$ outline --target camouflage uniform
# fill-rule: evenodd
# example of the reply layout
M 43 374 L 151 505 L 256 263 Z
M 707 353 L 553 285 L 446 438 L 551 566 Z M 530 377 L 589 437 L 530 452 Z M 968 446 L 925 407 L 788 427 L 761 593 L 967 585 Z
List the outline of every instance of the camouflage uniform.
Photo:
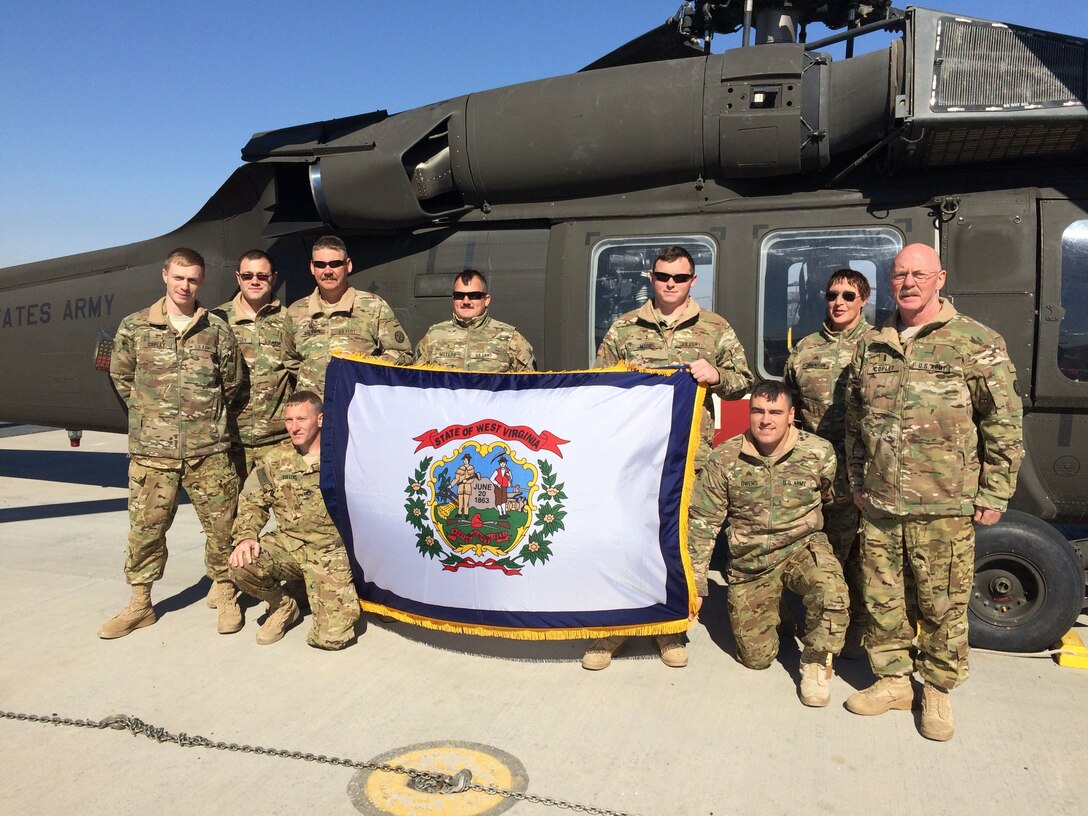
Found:
M 597 368 L 609 367 L 622 361 L 645 368 L 673 366 L 704 359 L 716 367 L 720 378 L 719 383 L 707 389 L 701 428 L 703 442 L 697 455 L 696 468 L 700 470 L 710 450 L 714 434 L 714 410 L 712 394 L 724 400 L 739 399 L 752 384 L 753 378 L 746 361 L 744 350 L 730 324 L 721 316 L 701 309 L 696 300 L 690 299 L 675 319 L 665 319 L 654 308 L 652 300 L 617 319 L 606 334 L 597 353 L 595 364 Z
M 939 314 L 903 344 L 893 318 L 864 336 L 856 351 L 850 372 L 846 448 L 851 486 L 864 496 L 861 553 L 865 598 L 871 622 L 865 640 L 873 670 L 879 676 L 905 676 L 915 669 L 931 684 L 948 690 L 968 679 L 967 613 L 974 559 L 974 532 L 971 519 L 976 506 L 1004 511 L 1011 496 L 1022 455 L 1022 405 L 1016 390 L 1015 373 L 1001 336 L 960 313 L 942 298 Z M 922 618 L 917 660 L 912 661 L 910 650 L 916 617 Z
M 532 346 L 513 326 L 497 320 L 486 313 L 466 321 L 458 317 L 431 326 L 418 345 L 416 352 L 416 363 L 464 371 L 497 373 L 531 371 L 535 370 L 535 360 Z
M 228 406 L 238 392 L 243 372 L 238 344 L 226 323 L 197 304 L 195 314 L 180 335 L 170 324 L 164 297 L 147 309 L 125 317 L 116 334 L 110 372 L 116 389 L 129 409 L 129 447 L 130 531 L 125 571 L 129 584 L 149 584 L 161 579 L 167 558 L 165 535 L 177 511 L 180 485 L 186 487 L 207 537 L 205 556 L 208 577 L 218 581 L 228 581 L 228 561 L 231 550 L 230 533 L 238 491 L 238 478 L 229 460 Z
M 235 545 L 246 539 L 259 539 L 260 555 L 251 565 L 232 569 L 232 578 L 242 591 L 266 601 L 273 601 L 280 580 L 304 582 L 313 617 L 313 624 L 306 642 L 322 648 L 339 649 L 351 640 L 360 609 L 344 544 L 327 511 L 320 489 L 320 463 L 308 464 L 290 443 L 282 443 L 269 453 L 255 471 L 256 486 L 243 492 L 233 530 Z M 261 537 L 261 531 L 269 519 L 270 511 L 276 515 L 277 527 Z
M 292 391 L 291 379 L 284 360 L 287 335 L 285 324 L 286 314 L 278 300 L 274 300 L 260 309 L 253 319 L 241 311 L 242 296 L 240 292 L 233 300 L 213 311 L 228 323 L 237 339 L 244 362 L 243 384 L 231 408 L 235 426 L 232 435 L 236 432 L 235 451 L 242 478 L 252 471 L 257 461 L 270 451 L 271 447 L 287 438 L 284 422 L 284 403 Z
M 786 365 L 784 384 L 792 393 L 802 428 L 831 442 L 835 448 L 837 464 L 832 503 L 824 508 L 824 531 L 843 569 L 850 591 L 851 624 L 854 632 L 862 631 L 866 624 L 858 551 L 860 513 L 853 500 L 845 458 L 845 426 L 847 382 L 850 363 L 859 340 L 871 326 L 862 316 L 855 326 L 844 332 L 836 332 L 826 322 L 821 331 L 807 336 L 794 347 Z
M 689 512 L 689 547 L 699 595 L 707 594 L 707 572 L 715 538 L 726 518 L 729 522 L 728 534 L 730 561 L 728 570 L 729 612 L 741 663 L 753 669 L 768 667 L 778 652 L 779 607 L 784 587 L 802 596 L 806 612 L 803 663 L 820 663 L 842 649 L 848 618 L 848 592 L 838 563 L 822 531 L 822 504 L 830 500 L 835 471 L 835 452 L 830 444 L 817 436 L 790 427 L 783 451 L 773 458 L 762 456 L 747 432 L 730 439 L 713 451 L 697 480 Z
M 288 338 L 286 356 L 288 366 L 297 372 L 297 390 L 310 390 L 323 397 L 325 369 L 334 352 L 374 356 L 395 364 L 409 364 L 412 360 L 412 350 L 406 334 L 388 304 L 379 296 L 349 287 L 339 302 L 328 314 L 324 311 L 318 290 L 292 304 L 287 311 L 286 328 Z

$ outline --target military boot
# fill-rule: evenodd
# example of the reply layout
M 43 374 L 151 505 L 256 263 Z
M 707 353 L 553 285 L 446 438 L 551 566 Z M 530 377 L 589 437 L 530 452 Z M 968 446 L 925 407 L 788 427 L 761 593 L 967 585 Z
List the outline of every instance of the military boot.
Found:
M 217 629 L 220 634 L 228 634 L 238 632 L 243 627 L 243 617 L 236 598 L 236 587 L 229 581 L 216 581 L 214 587 L 216 591 Z
M 806 706 L 815 707 L 825 707 L 830 701 L 830 689 L 829 685 L 832 674 L 831 656 L 829 654 L 824 662 L 802 662 L 800 668 L 801 678 L 799 686 L 799 694 L 801 702 Z
M 879 715 L 891 710 L 911 710 L 913 702 L 913 689 L 909 675 L 902 676 L 883 676 L 868 688 L 850 695 L 845 704 L 847 709 L 853 713 L 865 716 Z
M 217 595 L 216 582 L 212 581 L 205 598 L 205 603 L 208 608 L 215 609 L 217 608 Z
M 132 588 L 132 595 L 128 604 L 122 611 L 102 625 L 97 633 L 100 638 L 109 639 L 124 637 L 137 629 L 149 626 L 156 622 L 157 618 L 150 599 L 150 590 L 151 584 L 134 584 Z
M 655 642 L 658 648 L 662 662 L 669 667 L 685 667 L 688 663 L 688 657 L 681 636 L 677 634 L 655 636 Z
M 582 667 L 589 670 L 601 670 L 606 668 L 611 664 L 612 658 L 622 647 L 628 638 L 622 636 L 616 636 L 593 641 L 585 653 L 582 660 Z
M 259 628 L 256 635 L 256 642 L 261 645 L 269 645 L 282 639 L 287 629 L 300 618 L 299 607 L 292 597 L 279 588 L 269 602 L 269 610 L 266 620 Z
M 919 729 L 922 736 L 928 739 L 938 741 L 948 741 L 954 736 L 954 720 L 950 705 L 950 696 L 948 691 L 926 682 L 923 687 L 922 710 Z

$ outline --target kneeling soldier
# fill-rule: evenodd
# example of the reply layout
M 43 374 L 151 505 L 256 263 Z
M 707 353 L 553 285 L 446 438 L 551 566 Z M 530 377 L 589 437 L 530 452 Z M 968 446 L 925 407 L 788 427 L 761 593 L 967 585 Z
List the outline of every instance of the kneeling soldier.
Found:
M 831 501 L 837 459 L 831 443 L 794 427 L 794 410 L 788 389 L 770 380 L 753 388 L 750 403 L 750 429 L 714 449 L 697 480 L 690 511 L 689 543 L 699 596 L 707 594 L 707 572 L 715 538 L 727 517 L 730 560 L 728 571 L 729 612 L 740 662 L 751 669 L 767 669 L 778 653 L 779 608 L 784 588 L 801 595 L 806 612 L 801 661 L 800 699 L 806 706 L 825 706 L 830 701 L 831 658 L 841 650 L 849 618 L 848 593 L 842 570 L 823 531 L 822 505 Z
M 300 615 L 296 601 L 282 590 L 279 581 L 303 580 L 313 615 L 313 626 L 306 640 L 312 646 L 331 650 L 340 649 L 351 641 L 360 609 L 344 544 L 326 509 L 320 490 L 320 441 L 323 403 L 313 392 L 299 391 L 286 401 L 285 423 L 294 448 L 285 445 L 268 454 L 255 471 L 257 486 L 241 496 L 232 536 L 237 543 L 230 557 L 233 578 L 242 590 L 269 603 L 269 615 L 256 634 L 257 643 L 265 646 L 279 640 Z M 258 538 L 272 511 L 276 516 L 277 528 Z

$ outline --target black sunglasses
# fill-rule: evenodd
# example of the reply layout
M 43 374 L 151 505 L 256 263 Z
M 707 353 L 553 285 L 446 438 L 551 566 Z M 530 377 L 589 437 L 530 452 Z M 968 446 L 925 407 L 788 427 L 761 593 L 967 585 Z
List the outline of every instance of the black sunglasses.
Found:
M 829 302 L 834 302 L 840 295 L 846 302 L 850 303 L 854 302 L 858 297 L 858 293 L 851 291 L 837 291 L 834 290 L 826 292 L 825 298 Z
M 347 260 L 334 260 L 326 262 L 322 261 L 312 260 L 311 262 L 315 269 L 323 269 L 327 267 L 334 269 L 338 269 L 346 264 Z
M 274 275 L 265 273 L 258 273 L 246 272 L 244 273 L 238 273 L 238 278 L 243 281 L 249 281 L 256 277 L 256 279 L 262 282 L 269 282 Z
M 487 293 L 480 291 L 467 291 L 463 292 L 452 292 L 452 300 L 459 300 L 467 298 L 472 301 L 479 301 L 486 297 Z
M 658 282 L 664 283 L 671 280 L 681 284 L 689 282 L 694 276 L 692 273 L 687 273 L 671 274 L 654 271 L 652 274 L 654 279 Z

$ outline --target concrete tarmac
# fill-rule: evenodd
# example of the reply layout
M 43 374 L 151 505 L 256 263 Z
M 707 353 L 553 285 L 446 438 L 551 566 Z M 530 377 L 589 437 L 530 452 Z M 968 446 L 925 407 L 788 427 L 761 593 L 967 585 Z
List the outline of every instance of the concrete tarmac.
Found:
M 337 654 L 307 647 L 308 617 L 271 647 L 253 641 L 264 606 L 249 606 L 241 633 L 217 635 L 214 612 L 204 605 L 203 537 L 191 505 L 182 505 L 169 536 L 170 557 L 164 580 L 152 589 L 159 623 L 112 642 L 96 638 L 96 628 L 125 605 L 129 593 L 121 572 L 127 528 L 125 437 L 87 432 L 79 449 L 71 449 L 63 430 L 0 437 L 0 711 L 94 719 L 125 713 L 167 730 L 223 741 L 367 760 L 425 742 L 476 743 L 502 750 L 525 765 L 529 793 L 641 816 L 693 814 L 908 814 L 1076 813 L 1084 810 L 1088 671 L 1060 667 L 1050 658 L 973 652 L 971 680 L 952 695 L 958 733 L 949 744 L 928 742 L 917 733 L 916 711 L 861 718 L 842 708 L 847 694 L 873 680 L 865 661 L 837 661 L 831 706 L 810 710 L 797 701 L 798 647 L 788 642 L 770 670 L 752 672 L 735 661 L 721 584 L 713 587 L 698 624 L 690 631 L 690 666 L 673 670 L 660 663 L 649 639 L 636 640 L 606 671 L 590 673 L 578 665 L 585 642 L 528 642 L 443 634 L 363 615 L 357 643 Z M 305 761 L 159 743 L 129 733 L 0 719 L 0 812 L 7 814 L 358 814 L 348 792 L 355 770 Z M 455 794 L 389 812 L 458 813 Z M 518 802 L 508 811 L 519 816 L 565 812 L 546 803 Z M 1083 615 L 1077 629 L 1088 639 Z

